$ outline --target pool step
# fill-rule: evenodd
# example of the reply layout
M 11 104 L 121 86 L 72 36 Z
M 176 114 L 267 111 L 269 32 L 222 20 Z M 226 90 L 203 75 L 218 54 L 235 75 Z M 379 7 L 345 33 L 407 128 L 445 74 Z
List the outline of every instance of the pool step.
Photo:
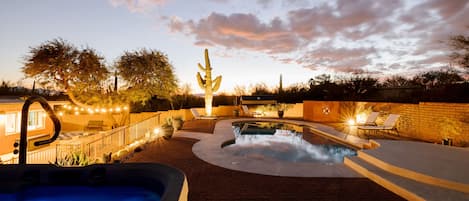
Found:
M 373 181 L 393 192 L 408 200 L 436 200 L 434 201 L 443 200 L 469 200 L 469 193 L 467 193 L 442 187 L 420 182 L 411 178 L 404 177 L 396 174 L 391 170 L 385 170 L 389 168 L 384 166 L 380 167 L 374 165 L 376 161 L 371 160 L 371 163 L 366 155 L 360 150 L 358 156 L 346 157 L 344 163 L 349 167 Z

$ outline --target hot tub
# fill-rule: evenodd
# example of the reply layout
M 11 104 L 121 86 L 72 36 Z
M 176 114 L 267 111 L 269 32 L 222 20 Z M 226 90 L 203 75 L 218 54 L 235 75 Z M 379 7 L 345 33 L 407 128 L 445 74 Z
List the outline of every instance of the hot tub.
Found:
M 188 191 L 187 182 L 184 173 L 177 169 L 165 165 L 153 163 L 130 163 L 128 164 L 99 164 L 82 167 L 68 167 L 64 168 L 46 164 L 30 165 L 0 165 L 0 200 L 4 201 L 9 200 L 99 200 L 103 201 L 108 200 L 163 200 L 167 201 L 186 200 Z

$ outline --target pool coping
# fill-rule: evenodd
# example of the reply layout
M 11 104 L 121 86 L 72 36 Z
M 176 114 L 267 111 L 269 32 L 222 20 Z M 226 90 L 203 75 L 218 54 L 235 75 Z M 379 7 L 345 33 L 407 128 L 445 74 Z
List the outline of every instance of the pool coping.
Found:
M 223 149 L 221 145 L 225 142 L 234 139 L 234 135 L 232 127 L 232 122 L 243 121 L 266 121 L 283 122 L 301 125 L 305 125 L 310 127 L 321 134 L 352 145 L 355 147 L 362 147 L 369 142 L 355 136 L 351 136 L 338 131 L 331 127 L 316 123 L 296 120 L 281 119 L 251 118 L 232 119 L 220 120 L 216 123 L 213 135 L 204 135 L 191 132 L 179 131 L 175 136 L 199 139 L 200 141 L 193 145 L 192 150 L 195 155 L 202 160 L 210 164 L 233 170 L 264 175 L 296 177 L 337 177 L 362 178 L 363 176 L 357 173 L 343 164 L 333 164 L 289 162 L 266 160 L 254 160 L 239 156 L 234 156 L 229 152 Z

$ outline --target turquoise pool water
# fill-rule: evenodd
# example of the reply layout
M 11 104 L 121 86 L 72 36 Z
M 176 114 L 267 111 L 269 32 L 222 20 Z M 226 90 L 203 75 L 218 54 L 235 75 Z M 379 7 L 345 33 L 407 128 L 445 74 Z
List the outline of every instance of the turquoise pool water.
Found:
M 327 163 L 342 163 L 345 156 L 351 156 L 356 155 L 356 151 L 343 145 L 339 144 L 320 136 L 318 136 L 313 133 L 307 133 L 308 128 L 292 124 L 275 122 L 250 122 L 238 122 L 233 124 L 233 129 L 235 136 L 234 143 L 224 146 L 224 149 L 236 156 L 240 156 L 257 160 L 278 160 L 290 162 L 304 162 Z M 311 140 L 305 140 L 304 137 L 306 137 Z
M 10 194 L 4 194 L 0 193 L 0 201 L 14 201 L 18 200 L 27 201 L 89 201 L 95 200 L 104 201 L 116 201 L 120 200 L 131 201 L 159 201 L 161 197 L 157 194 L 141 187 L 121 186 L 104 186 L 100 187 L 78 186 L 40 186 L 36 187 L 30 187 L 18 192 Z

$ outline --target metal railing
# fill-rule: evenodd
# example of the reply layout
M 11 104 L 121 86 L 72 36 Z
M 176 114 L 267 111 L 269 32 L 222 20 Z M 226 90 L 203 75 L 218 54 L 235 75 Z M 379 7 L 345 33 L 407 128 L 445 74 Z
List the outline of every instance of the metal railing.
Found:
M 30 164 L 54 163 L 58 159 L 63 158 L 68 154 L 72 152 L 80 151 L 86 154 L 91 160 L 102 159 L 105 154 L 114 153 L 135 142 L 150 136 L 154 128 L 160 124 L 160 117 L 161 113 L 157 113 L 151 117 L 142 121 L 130 125 L 117 128 L 96 135 L 102 135 L 84 143 L 57 144 L 55 148 L 53 147 L 45 148 L 40 150 L 28 152 L 27 155 L 27 163 Z M 8 160 L 2 161 L 3 164 L 18 164 L 18 157 L 16 156 Z
M 56 149 L 52 147 L 48 148 L 42 149 L 41 150 L 31 151 L 27 153 L 27 163 L 30 164 L 43 164 L 52 163 L 55 161 L 56 155 Z M 8 160 L 2 161 L 0 164 L 18 164 L 20 159 L 16 156 L 17 157 L 13 157 Z
M 103 159 L 104 155 L 109 155 L 110 153 L 114 153 L 137 141 L 151 136 L 151 134 L 154 128 L 159 125 L 159 121 L 160 113 L 158 113 L 153 116 L 145 120 L 126 126 L 121 127 L 102 133 L 100 138 L 95 139 L 82 144 L 77 145 L 69 144 L 57 144 L 57 158 L 61 158 L 65 156 L 64 154 L 70 153 L 72 151 L 81 151 L 90 158 L 89 159 L 93 161 Z

